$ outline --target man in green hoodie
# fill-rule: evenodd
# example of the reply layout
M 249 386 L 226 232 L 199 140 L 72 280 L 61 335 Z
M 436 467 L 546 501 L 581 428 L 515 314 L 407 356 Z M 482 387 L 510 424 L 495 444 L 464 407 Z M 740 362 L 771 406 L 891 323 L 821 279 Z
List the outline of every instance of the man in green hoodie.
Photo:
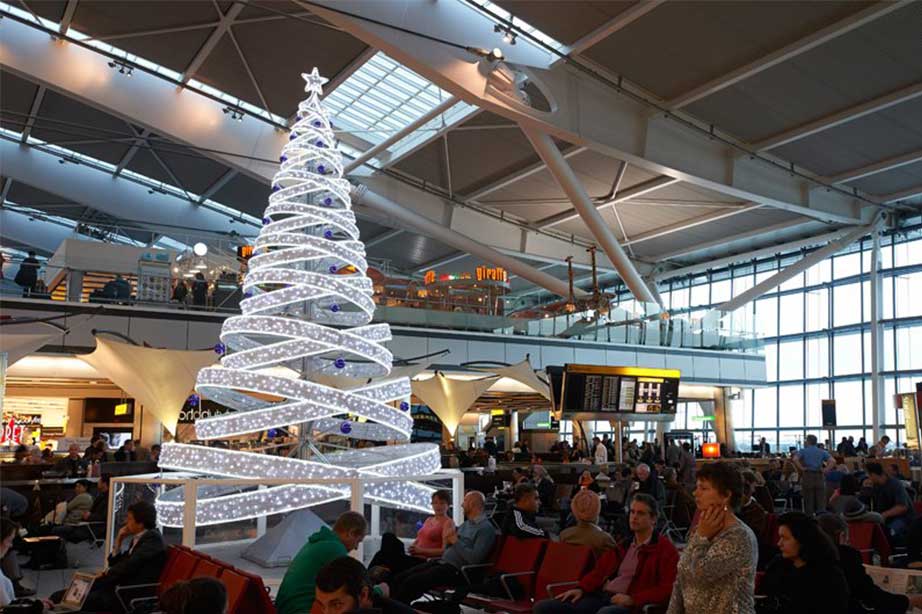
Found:
M 332 561 L 347 555 L 359 545 L 365 536 L 367 525 L 364 517 L 357 512 L 349 511 L 340 515 L 331 530 L 325 526 L 310 536 L 307 543 L 300 550 L 291 563 L 284 577 L 276 598 L 276 609 L 279 614 L 309 614 L 315 599 L 316 578 L 319 570 Z

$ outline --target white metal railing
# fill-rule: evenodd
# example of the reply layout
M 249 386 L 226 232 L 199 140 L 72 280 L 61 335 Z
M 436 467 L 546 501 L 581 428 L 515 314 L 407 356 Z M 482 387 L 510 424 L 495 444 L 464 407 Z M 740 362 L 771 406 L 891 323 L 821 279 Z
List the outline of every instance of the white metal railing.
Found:
M 204 477 L 186 473 L 160 473 L 129 476 L 112 477 L 108 503 L 108 519 L 105 541 L 106 552 L 110 552 L 115 532 L 119 529 L 114 521 L 117 510 L 115 501 L 126 485 L 133 484 L 151 487 L 152 485 L 182 487 L 184 492 L 184 510 L 182 532 L 182 545 L 192 548 L 196 546 L 196 506 L 199 486 L 256 486 L 261 488 L 286 485 L 334 485 L 338 487 L 348 486 L 350 509 L 364 514 L 364 502 L 365 484 L 380 482 L 391 482 L 396 479 L 424 482 L 452 480 L 452 514 L 456 526 L 463 522 L 462 501 L 464 493 L 464 475 L 459 469 L 443 469 L 434 474 L 415 476 L 398 476 L 306 479 L 236 478 Z M 380 537 L 380 505 L 371 504 L 370 538 Z M 266 532 L 266 516 L 256 518 L 257 538 Z M 355 556 L 361 559 L 363 552 L 361 544 Z

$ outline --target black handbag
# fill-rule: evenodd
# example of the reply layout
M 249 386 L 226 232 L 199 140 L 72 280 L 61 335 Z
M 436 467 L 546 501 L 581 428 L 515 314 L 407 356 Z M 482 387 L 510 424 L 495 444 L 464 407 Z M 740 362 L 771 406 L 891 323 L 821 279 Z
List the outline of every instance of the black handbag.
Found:
M 9 604 L 3 607 L 0 611 L 3 614 L 41 614 L 44 610 L 44 604 L 39 600 L 22 598 L 20 599 L 16 599 Z

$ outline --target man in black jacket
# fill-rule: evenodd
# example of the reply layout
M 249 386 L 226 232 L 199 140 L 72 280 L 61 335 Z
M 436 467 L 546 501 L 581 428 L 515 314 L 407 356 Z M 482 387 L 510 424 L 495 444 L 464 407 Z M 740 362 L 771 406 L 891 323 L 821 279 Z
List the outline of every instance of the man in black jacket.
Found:
M 86 612 L 114 612 L 123 614 L 124 610 L 116 596 L 115 588 L 119 586 L 157 583 L 166 560 L 166 546 L 162 536 L 156 527 L 156 511 L 153 505 L 145 501 L 139 501 L 129 506 L 125 524 L 118 532 L 113 549 L 108 558 L 109 567 L 105 572 L 97 577 L 82 610 Z M 63 595 L 63 591 L 52 597 L 52 601 L 59 602 Z
M 506 514 L 502 529 L 503 535 L 516 537 L 521 539 L 534 538 L 548 538 L 547 532 L 536 524 L 536 514 L 540 504 L 537 488 L 529 482 L 521 482 L 514 489 L 514 505 Z
M 343 556 L 332 561 L 320 569 L 316 577 L 316 591 L 315 602 L 325 614 L 344 614 L 348 613 L 359 614 L 415 614 L 415 610 L 409 606 L 389 598 L 377 594 L 371 589 L 364 566 L 358 561 L 348 556 Z
M 903 595 L 891 593 L 875 585 L 872 578 L 866 573 L 861 555 L 858 551 L 846 544 L 848 531 L 848 525 L 839 514 L 822 514 L 817 519 L 819 526 L 832 540 L 838 546 L 839 564 L 845 576 L 850 591 L 849 614 L 866 614 L 869 610 L 878 614 L 903 614 L 911 607 L 922 607 L 922 595 Z

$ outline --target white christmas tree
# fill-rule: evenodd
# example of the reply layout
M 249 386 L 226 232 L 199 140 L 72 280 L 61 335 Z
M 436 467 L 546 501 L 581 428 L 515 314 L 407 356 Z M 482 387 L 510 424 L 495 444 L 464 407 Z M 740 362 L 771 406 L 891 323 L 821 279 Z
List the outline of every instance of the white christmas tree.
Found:
M 310 459 L 292 458 L 208 446 L 172 443 L 163 446 L 160 467 L 211 476 L 278 479 L 331 478 L 345 482 L 320 485 L 278 485 L 260 490 L 223 487 L 201 487 L 198 492 L 196 525 L 216 524 L 304 508 L 350 497 L 349 478 L 394 477 L 391 481 L 366 483 L 365 496 L 370 503 L 428 511 L 433 488 L 400 477 L 432 474 L 441 468 L 438 447 L 432 444 L 408 444 L 413 422 L 409 410 L 410 384 L 407 378 L 388 379 L 393 355 L 383 344 L 392 338 L 388 324 L 370 324 L 374 310 L 373 289 L 350 198 L 350 183 L 343 178 L 342 160 L 328 116 L 321 107 L 322 79 L 315 68 L 305 79 L 308 98 L 299 104 L 298 118 L 283 149 L 265 215 L 244 282 L 241 315 L 226 319 L 215 351 L 222 355 L 221 364 L 200 370 L 195 391 L 236 411 L 195 421 L 197 438 L 215 440 L 300 424 L 306 445 L 315 452 Z M 312 439 L 331 434 L 397 444 L 320 454 Z M 182 488 L 162 494 L 156 503 L 163 526 L 183 526 Z M 325 384 L 326 375 L 362 378 L 369 383 L 345 391 Z

